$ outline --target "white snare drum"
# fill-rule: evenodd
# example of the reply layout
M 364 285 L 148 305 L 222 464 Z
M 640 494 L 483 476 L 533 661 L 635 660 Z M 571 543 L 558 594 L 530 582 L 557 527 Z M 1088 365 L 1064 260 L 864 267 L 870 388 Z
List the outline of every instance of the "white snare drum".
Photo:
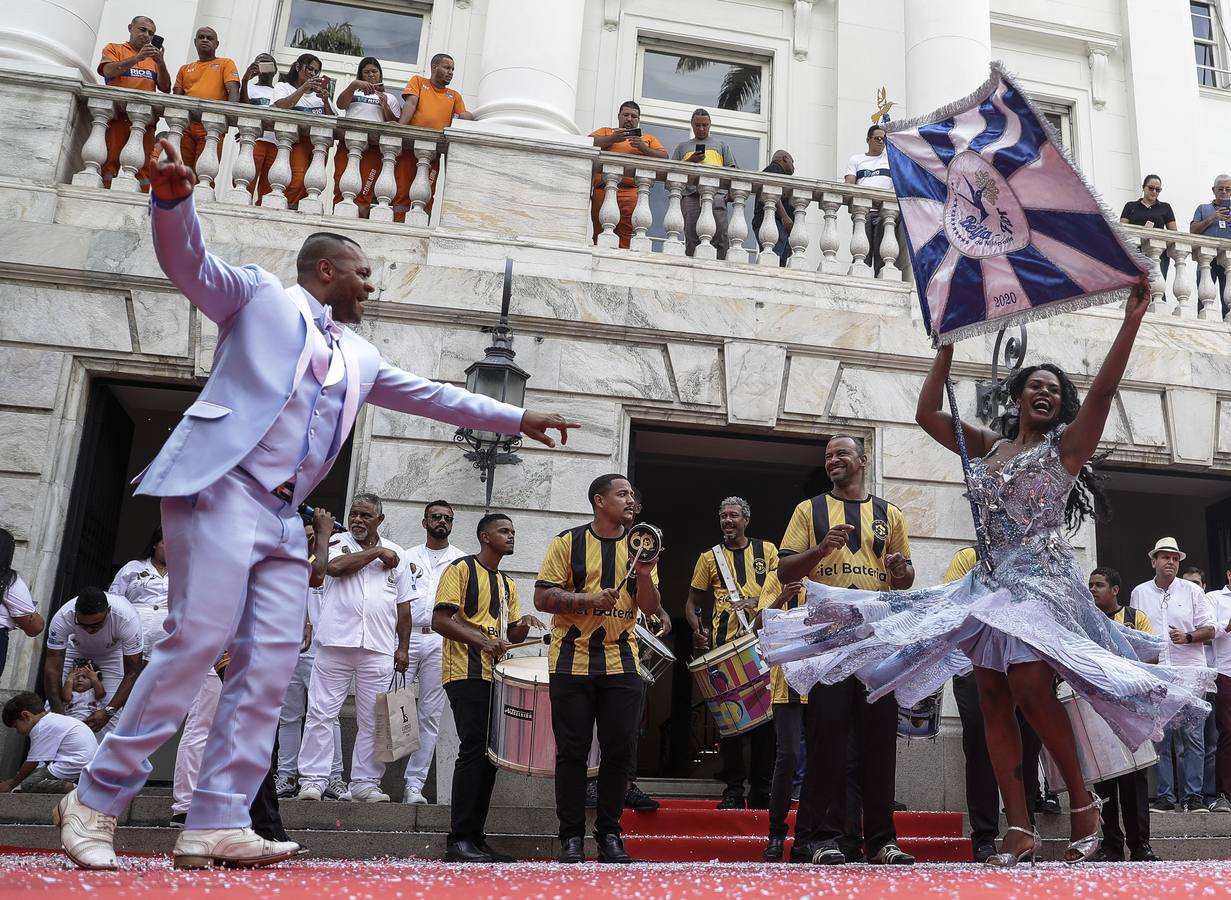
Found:
M 913 707 L 898 707 L 897 735 L 907 740 L 916 739 L 932 740 L 939 735 L 942 701 L 944 688 L 943 687 L 922 700 Z
M 635 629 L 639 647 L 639 661 L 642 678 L 649 684 L 653 684 L 674 665 L 676 658 L 666 644 L 647 627 L 638 623 Z
M 493 666 L 492 704 L 489 719 L 488 758 L 499 767 L 519 774 L 550 778 L 555 772 L 556 744 L 552 727 L 548 674 L 548 661 L 546 657 L 507 658 Z M 588 775 L 593 778 L 598 773 L 599 749 L 595 732 L 587 761 Z
M 1152 742 L 1147 740 L 1135 752 L 1131 751 L 1112 731 L 1103 719 L 1086 700 L 1076 695 L 1070 685 L 1063 684 L 1057 693 L 1069 718 L 1073 730 L 1080 767 L 1087 785 L 1110 779 L 1154 765 L 1158 758 Z M 1058 765 L 1044 747 L 1041 755 L 1048 784 L 1054 791 L 1065 792 L 1067 787 Z

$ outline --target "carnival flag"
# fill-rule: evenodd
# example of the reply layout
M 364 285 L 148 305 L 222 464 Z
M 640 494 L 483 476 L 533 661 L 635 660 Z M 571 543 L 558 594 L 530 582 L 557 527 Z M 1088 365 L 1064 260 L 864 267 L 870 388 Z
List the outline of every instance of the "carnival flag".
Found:
M 1148 271 L 1148 261 L 1129 244 L 1066 155 L 1055 133 L 998 63 L 993 63 L 990 79 L 971 96 L 925 117 L 890 124 L 887 137 L 891 174 L 901 211 L 925 325 L 936 346 L 1032 319 L 1127 298 L 1127 288 Z

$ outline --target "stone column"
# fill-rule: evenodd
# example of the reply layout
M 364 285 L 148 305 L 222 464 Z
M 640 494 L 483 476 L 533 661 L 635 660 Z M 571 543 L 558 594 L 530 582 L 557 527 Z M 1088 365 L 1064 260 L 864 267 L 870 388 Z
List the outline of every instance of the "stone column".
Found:
M 537 0 L 532 6 L 521 0 L 490 0 L 487 11 L 482 59 L 482 69 L 474 111 L 478 119 L 528 128 L 573 134 L 580 133 L 574 120 L 585 4 L 574 0 Z
M 94 74 L 93 55 L 106 0 L 13 0 L 0 6 L 0 67 L 26 72 L 39 72 L 79 78 L 89 82 L 101 80 Z
M 907 116 L 912 117 L 926 114 L 969 94 L 987 79 L 991 49 L 989 0 L 947 0 L 943 3 L 923 3 L 909 2 L 904 4 Z

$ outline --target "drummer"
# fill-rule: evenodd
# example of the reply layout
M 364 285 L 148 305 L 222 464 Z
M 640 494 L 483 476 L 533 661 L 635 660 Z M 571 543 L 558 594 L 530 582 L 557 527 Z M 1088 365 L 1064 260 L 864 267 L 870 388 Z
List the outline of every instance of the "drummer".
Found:
M 910 865 L 916 860 L 897 846 L 893 812 L 896 765 L 897 705 L 892 693 L 869 705 L 866 690 L 855 674 L 833 685 L 819 683 L 810 691 L 807 730 L 807 766 L 791 859 L 822 864 L 842 864 L 848 858 L 839 844 L 855 835 L 845 836 L 849 736 L 857 736 L 858 781 L 863 803 L 863 837 L 860 857 L 877 864 Z M 905 520 L 897 507 L 865 490 L 867 459 L 861 438 L 838 434 L 826 443 L 825 468 L 833 490 L 798 504 L 782 540 L 779 578 L 787 582 L 804 578 L 834 586 L 887 591 L 909 588 L 915 581 Z M 844 848 L 854 857 L 856 846 Z
M 555 790 L 562 863 L 584 862 L 585 798 L 587 759 L 596 725 L 601 756 L 597 792 L 597 813 L 594 829 L 599 862 L 631 863 L 620 836 L 620 822 L 641 706 L 642 688 L 635 628 L 638 612 L 655 616 L 661 607 L 655 562 L 640 562 L 629 572 L 629 545 L 625 535 L 633 523 L 636 503 L 632 486 L 623 474 L 607 474 L 593 480 L 587 494 L 594 514 L 591 521 L 562 532 L 551 540 L 536 583 L 535 607 L 553 615 L 549 664 L 549 691 L 552 709 L 552 725 L 557 747 Z
M 515 529 L 510 518 L 501 512 L 482 516 L 477 527 L 479 553 L 454 560 L 442 573 L 436 595 L 432 621 L 433 630 L 442 635 L 442 668 L 444 688 L 452 709 L 460 744 L 453 774 L 450 831 L 447 838 L 445 860 L 459 862 L 511 862 L 515 859 L 488 846 L 485 825 L 497 770 L 487 755 L 493 664 L 515 643 L 525 640 L 530 627 L 546 627 L 535 616 L 520 616 L 515 582 L 499 569 L 501 560 L 514 552 Z M 503 621 L 509 622 L 505 635 L 500 634 L 500 626 Z
M 747 625 L 755 615 L 766 579 L 778 566 L 778 550 L 774 544 L 760 539 L 750 539 L 746 534 L 751 515 L 750 505 L 742 497 L 730 496 L 720 503 L 717 515 L 723 541 L 702 553 L 697 559 L 684 614 L 694 633 L 694 648 L 702 652 L 721 646 L 748 632 Z M 727 784 L 717 809 L 768 809 L 775 756 L 774 723 L 767 721 L 748 731 L 718 740 L 722 765 L 718 777 Z M 701 606 L 712 604 L 710 626 L 706 630 L 701 621 Z M 745 763 L 745 748 L 749 748 L 751 767 Z M 745 781 L 749 784 L 748 801 L 745 805 Z

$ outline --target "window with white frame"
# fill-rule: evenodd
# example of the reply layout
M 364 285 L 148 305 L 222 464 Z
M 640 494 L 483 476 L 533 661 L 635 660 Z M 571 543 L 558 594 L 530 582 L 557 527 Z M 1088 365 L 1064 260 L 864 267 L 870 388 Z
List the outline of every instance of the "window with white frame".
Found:
M 371 55 L 379 60 L 392 90 L 413 75 L 426 69 L 424 57 L 431 3 L 426 0 L 282 0 L 277 27 L 277 48 L 274 52 L 283 72 L 301 53 L 310 52 L 320 57 L 326 72 L 344 81 L 354 77 L 360 59 Z
M 1073 141 L 1073 108 L 1071 104 L 1049 100 L 1032 99 L 1035 107 L 1039 110 L 1043 117 L 1060 137 L 1062 145 L 1075 160 L 1076 148 Z
M 1229 86 L 1228 72 L 1226 68 L 1226 55 L 1227 41 L 1218 12 L 1217 3 L 1193 1 L 1189 3 L 1194 45 L 1194 52 L 1198 84 L 1205 87 L 1224 88 Z
M 759 172 L 769 155 L 771 64 L 767 57 L 643 38 L 639 45 L 636 71 L 635 98 L 641 107 L 641 128 L 659 139 L 670 155 L 678 144 L 692 139 L 690 120 L 695 108 L 705 108 L 711 115 L 711 137 L 727 142 L 740 169 Z M 649 233 L 652 238 L 666 237 L 662 225 L 669 197 L 660 182 L 651 192 L 650 198 L 654 224 Z M 748 247 L 757 247 L 749 226 Z M 745 214 L 750 223 L 753 209 L 749 203 Z

